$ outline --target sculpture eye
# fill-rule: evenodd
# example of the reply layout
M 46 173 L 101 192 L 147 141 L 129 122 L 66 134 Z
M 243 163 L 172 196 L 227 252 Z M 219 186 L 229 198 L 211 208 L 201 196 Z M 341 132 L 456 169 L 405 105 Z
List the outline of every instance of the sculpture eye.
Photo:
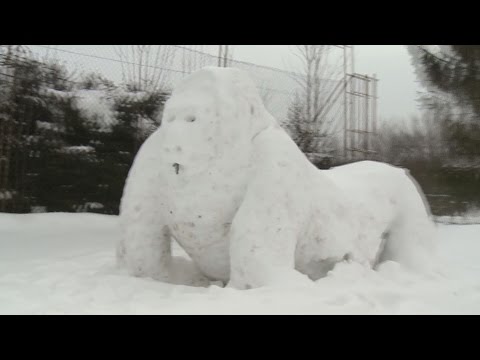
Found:
M 194 122 L 196 120 L 195 116 L 187 116 L 186 119 L 187 122 Z
M 173 122 L 175 118 L 175 117 L 176 116 L 172 115 L 167 118 L 167 122 Z

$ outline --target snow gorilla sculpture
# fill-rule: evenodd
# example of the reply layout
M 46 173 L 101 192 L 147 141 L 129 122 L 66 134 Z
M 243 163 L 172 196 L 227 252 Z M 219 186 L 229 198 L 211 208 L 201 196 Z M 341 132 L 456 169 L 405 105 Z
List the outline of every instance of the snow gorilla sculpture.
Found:
M 140 149 L 128 176 L 121 205 L 122 238 L 117 245 L 117 259 L 134 275 L 169 281 L 171 274 L 171 241 L 176 240 L 206 277 L 243 289 L 285 282 L 289 279 L 306 278 L 302 273 L 313 279 L 319 279 L 338 262 L 347 259 L 374 266 L 385 260 L 393 260 L 415 268 L 427 264 L 433 244 L 433 227 L 421 193 L 404 170 L 376 162 L 362 162 L 322 171 L 313 166 L 265 108 L 252 81 L 241 70 L 226 68 L 205 68 L 191 75 L 178 86 L 166 104 L 161 127 L 149 137 Z

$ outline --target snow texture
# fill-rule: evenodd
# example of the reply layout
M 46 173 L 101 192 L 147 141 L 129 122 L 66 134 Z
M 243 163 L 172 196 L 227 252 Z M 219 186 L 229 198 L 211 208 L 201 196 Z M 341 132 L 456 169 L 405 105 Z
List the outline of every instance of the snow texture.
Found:
M 211 67 L 196 72 L 185 79 L 174 91 L 165 108 L 161 127 L 148 138 L 139 151 L 127 179 L 121 206 L 122 236 L 117 246 L 118 261 L 133 275 L 172 283 L 174 275 L 171 254 L 172 238 L 180 245 L 207 279 L 228 283 L 231 288 L 246 289 L 275 285 L 306 284 L 323 277 L 337 264 L 345 260 L 355 262 L 357 266 L 376 267 L 384 261 L 393 260 L 413 270 L 430 270 L 435 253 L 435 229 L 421 191 L 405 170 L 370 161 L 348 165 L 322 172 L 312 165 L 287 134 L 266 110 L 254 84 L 244 72 L 236 69 Z
M 412 272 L 396 262 L 386 262 L 375 271 L 354 262 L 344 261 L 338 264 L 323 278 L 314 282 L 302 284 L 291 284 L 283 288 L 267 287 L 245 291 L 198 283 L 199 287 L 185 286 L 187 280 L 195 277 L 193 263 L 177 245 L 173 244 L 172 249 L 177 270 L 177 285 L 129 276 L 124 269 L 116 268 L 114 255 L 111 250 L 120 234 L 118 217 L 94 214 L 51 213 L 47 214 L 0 214 L 0 314 L 480 314 L 480 266 L 478 260 L 480 249 L 480 225 L 439 225 L 438 233 L 440 272 L 427 275 Z
M 114 102 L 113 93 L 109 90 L 104 89 L 100 90 L 84 89 L 77 89 L 70 91 L 61 91 L 48 88 L 44 88 L 46 93 L 61 98 L 72 98 L 76 107 L 87 119 L 98 126 L 99 130 L 108 132 L 117 122 L 114 111 Z M 54 130 L 58 125 L 51 124 L 41 121 L 37 121 L 37 125 L 39 129 Z M 119 94 L 123 94 L 123 91 L 118 91 Z
M 88 119 L 92 119 L 103 131 L 109 131 L 112 126 L 117 123 L 113 112 L 114 100 L 109 96 L 107 91 L 101 90 L 77 90 L 73 93 L 76 101 L 76 105 L 80 110 Z
M 72 154 L 91 153 L 95 152 L 95 150 L 93 147 L 89 146 L 65 146 L 60 149 L 60 152 L 65 153 Z
M 10 191 L 6 190 L 2 191 L 0 191 L 0 199 L 11 199 L 12 197 L 12 193 Z
M 474 208 L 461 215 L 445 216 L 436 216 L 435 221 L 439 223 L 448 224 L 468 225 L 475 224 L 480 224 L 480 209 Z

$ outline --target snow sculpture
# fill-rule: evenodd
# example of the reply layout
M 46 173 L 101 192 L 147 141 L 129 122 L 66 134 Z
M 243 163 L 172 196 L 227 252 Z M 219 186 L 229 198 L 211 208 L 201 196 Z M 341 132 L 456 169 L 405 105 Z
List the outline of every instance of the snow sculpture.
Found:
M 140 149 L 128 176 L 121 205 L 121 223 L 123 236 L 117 247 L 118 262 L 127 267 L 132 275 L 170 281 L 172 276 L 171 242 L 176 241 L 191 258 L 200 271 L 210 280 L 220 280 L 236 288 L 245 289 L 294 281 L 322 278 L 339 261 L 356 261 L 373 267 L 385 260 L 393 260 L 415 269 L 427 266 L 433 250 L 434 228 L 421 191 L 405 170 L 381 163 L 366 161 L 322 171 L 313 166 L 265 108 L 254 84 L 244 72 L 236 69 L 208 67 L 196 72 L 185 79 L 175 90 L 165 106 L 162 124 L 146 141 Z

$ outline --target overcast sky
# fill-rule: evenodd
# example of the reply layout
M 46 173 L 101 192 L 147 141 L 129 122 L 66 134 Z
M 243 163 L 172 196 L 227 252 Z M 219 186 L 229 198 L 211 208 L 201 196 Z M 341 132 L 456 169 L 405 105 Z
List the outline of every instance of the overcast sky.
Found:
M 416 101 L 418 91 L 422 91 L 415 77 L 408 53 L 404 45 L 355 45 L 354 51 L 355 65 L 355 72 L 371 75 L 376 74 L 380 80 L 378 84 L 379 106 L 379 113 L 382 118 L 406 118 L 419 112 Z M 236 59 L 287 69 L 295 59 L 292 53 L 292 45 L 235 45 L 233 54 Z
M 419 112 L 416 101 L 417 91 L 421 90 L 419 83 L 415 77 L 408 53 L 404 45 L 355 45 L 355 72 L 370 75 L 376 74 L 379 81 L 378 85 L 379 105 L 378 111 L 380 118 L 384 120 L 405 119 Z M 296 59 L 293 53 L 294 45 L 232 45 L 234 59 L 289 70 L 295 70 Z M 57 45 L 52 47 L 94 55 L 117 58 L 112 45 Z M 98 67 L 98 71 L 111 78 L 114 74 L 119 72 L 111 62 L 103 62 L 92 59 L 91 63 Z M 66 60 L 76 68 L 85 68 L 85 59 L 77 59 L 73 54 L 63 54 L 59 52 L 59 57 Z M 216 55 L 216 45 L 205 45 L 204 50 Z M 32 51 L 40 53 L 44 52 L 45 48 L 31 46 Z

